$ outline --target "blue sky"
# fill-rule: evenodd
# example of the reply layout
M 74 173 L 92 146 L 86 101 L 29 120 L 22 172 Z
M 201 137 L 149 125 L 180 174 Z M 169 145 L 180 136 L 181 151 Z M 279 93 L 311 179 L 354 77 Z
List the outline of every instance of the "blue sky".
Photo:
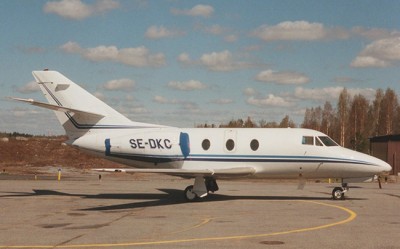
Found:
M 251 117 L 255 121 L 279 121 L 288 114 L 298 125 L 302 122 L 305 108 L 324 104 L 327 99 L 336 105 L 337 96 L 345 86 L 351 94 L 362 94 L 372 100 L 377 88 L 391 88 L 400 93 L 400 1 L 182 1 L 124 1 L 120 0 L 30 1 L 15 0 L 11 1 L 0 1 L 0 94 L 0 131 L 15 131 L 36 134 L 64 134 L 52 112 L 6 100 L 8 95 L 45 101 L 33 82 L 31 71 L 47 68 L 59 71 L 133 120 L 182 127 L 192 127 L 198 124 L 227 122 L 232 119 Z

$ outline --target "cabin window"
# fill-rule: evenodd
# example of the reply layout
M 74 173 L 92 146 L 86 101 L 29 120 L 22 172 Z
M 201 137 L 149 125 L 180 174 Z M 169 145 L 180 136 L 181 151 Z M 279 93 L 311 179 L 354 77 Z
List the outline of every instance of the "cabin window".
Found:
M 235 144 L 234 140 L 230 139 L 229 138 L 226 142 L 226 148 L 228 151 L 232 151 L 234 149 L 235 145 Z
M 333 140 L 329 137 L 327 136 L 319 136 L 318 138 L 320 139 L 325 146 L 338 146 L 338 144 Z
M 210 147 L 210 140 L 206 139 L 205 138 L 202 142 L 202 148 L 207 151 Z
M 254 151 L 258 150 L 259 146 L 259 144 L 258 140 L 254 139 L 253 139 L 250 144 L 251 149 Z
M 312 145 L 314 144 L 313 140 L 314 142 L 314 137 L 312 136 L 303 136 L 302 140 L 302 144 L 308 145 Z

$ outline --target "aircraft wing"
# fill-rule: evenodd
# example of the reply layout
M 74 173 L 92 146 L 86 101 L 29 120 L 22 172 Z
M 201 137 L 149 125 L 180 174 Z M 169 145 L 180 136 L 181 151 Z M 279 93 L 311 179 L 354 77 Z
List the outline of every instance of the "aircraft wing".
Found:
M 104 117 L 104 115 L 99 114 L 82 110 L 66 107 L 55 105 L 50 104 L 37 101 L 30 99 L 16 98 L 12 97 L 11 99 L 22 102 L 28 103 L 32 105 L 38 106 L 44 108 L 56 111 L 59 111 L 67 113 L 68 112 L 72 112 L 78 114 L 86 114 L 99 117 Z
M 256 171 L 253 167 L 238 167 L 240 168 L 217 169 L 212 169 L 214 170 L 208 169 L 191 170 L 183 169 L 152 169 L 120 168 L 110 169 L 112 168 L 104 169 L 91 169 L 99 172 L 121 172 L 134 174 L 135 173 L 159 173 L 186 177 L 205 176 L 211 176 L 220 178 L 241 177 L 252 175 L 254 175 Z

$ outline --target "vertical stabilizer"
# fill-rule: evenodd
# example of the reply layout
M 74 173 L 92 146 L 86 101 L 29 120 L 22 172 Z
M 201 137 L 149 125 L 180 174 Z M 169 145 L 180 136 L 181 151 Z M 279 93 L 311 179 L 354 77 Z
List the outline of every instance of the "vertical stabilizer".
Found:
M 56 111 L 57 118 L 61 123 L 70 139 L 74 139 L 88 133 L 101 132 L 111 129 L 126 129 L 152 127 L 158 127 L 160 126 L 150 124 L 133 122 L 73 82 L 57 71 L 34 71 L 32 73 L 36 81 L 39 85 L 49 104 L 61 107 L 65 109 L 77 110 L 79 111 Z M 100 115 L 91 115 L 93 112 Z

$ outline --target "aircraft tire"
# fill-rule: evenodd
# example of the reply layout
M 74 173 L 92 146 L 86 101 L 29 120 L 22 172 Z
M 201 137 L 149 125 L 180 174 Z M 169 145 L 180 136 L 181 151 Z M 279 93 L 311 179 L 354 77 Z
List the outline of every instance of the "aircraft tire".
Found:
M 333 200 L 344 200 L 344 195 L 343 188 L 339 187 L 335 187 L 332 192 L 332 196 Z
M 187 189 L 184 190 L 184 194 L 185 200 L 190 201 L 194 201 L 198 199 L 199 199 L 199 198 L 196 193 L 193 192 L 193 185 L 191 185 L 185 188 Z

